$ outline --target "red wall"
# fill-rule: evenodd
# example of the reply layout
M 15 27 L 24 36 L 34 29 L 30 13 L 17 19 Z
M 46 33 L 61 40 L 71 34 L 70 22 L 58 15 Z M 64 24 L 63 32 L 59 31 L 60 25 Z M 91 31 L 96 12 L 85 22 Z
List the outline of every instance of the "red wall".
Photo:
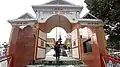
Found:
M 13 56 L 13 67 L 24 67 L 29 63 L 31 63 L 34 57 L 34 50 L 35 40 L 35 36 L 34 38 L 35 31 L 32 27 L 28 26 L 26 27 L 22 29 L 21 29 L 17 27 L 13 28 L 12 36 L 11 39 L 12 37 L 10 44 L 9 50 L 9 54 Z
M 106 42 L 103 28 L 101 27 L 94 27 L 94 31 L 96 32 L 97 40 L 96 39 L 97 43 L 94 42 L 91 46 L 92 46 L 92 52 L 86 53 L 84 53 L 84 50 L 82 40 L 79 42 L 81 42 L 80 47 L 81 45 L 82 55 L 82 61 L 83 59 L 84 63 L 88 65 L 88 67 L 101 67 L 101 65 L 100 54 L 104 55 L 105 53 L 105 48 Z

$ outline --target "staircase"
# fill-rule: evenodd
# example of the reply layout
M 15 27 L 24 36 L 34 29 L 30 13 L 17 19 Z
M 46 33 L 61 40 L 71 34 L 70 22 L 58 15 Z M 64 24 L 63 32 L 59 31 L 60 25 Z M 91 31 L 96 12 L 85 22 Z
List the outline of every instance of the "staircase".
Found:
M 65 58 L 61 58 L 59 61 L 59 64 L 57 63 L 55 59 L 47 59 L 35 60 L 34 64 L 27 65 L 27 67 L 87 67 L 87 65 L 83 64 L 83 62 L 79 60 L 69 57 L 63 57 Z

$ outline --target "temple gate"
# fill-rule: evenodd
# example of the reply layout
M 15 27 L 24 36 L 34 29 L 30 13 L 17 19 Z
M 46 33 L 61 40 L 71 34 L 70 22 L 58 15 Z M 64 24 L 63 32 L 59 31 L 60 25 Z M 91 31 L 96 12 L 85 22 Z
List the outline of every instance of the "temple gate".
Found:
M 45 44 L 46 46 L 47 33 L 49 33 L 52 28 L 57 27 L 61 27 L 66 30 L 67 33 L 71 33 L 72 49 L 72 56 L 73 58 L 81 60 L 90 67 L 101 67 L 100 53 L 101 54 L 105 55 L 105 45 L 106 45 L 103 28 L 103 24 L 101 20 L 97 19 L 84 19 L 80 18 L 80 14 L 83 8 L 82 6 L 72 4 L 67 2 L 63 0 L 55 0 L 51 1 L 42 5 L 36 5 L 32 6 L 35 13 L 36 13 L 36 17 L 34 17 L 28 13 L 26 13 L 18 18 L 13 20 L 9 20 L 8 22 L 10 22 L 12 26 L 12 30 L 10 40 L 10 46 L 8 51 L 8 55 L 9 54 L 13 56 L 13 67 L 25 67 L 29 64 L 33 63 L 33 61 L 38 60 L 45 59 L 45 58 L 46 50 L 45 52 L 46 47 Z

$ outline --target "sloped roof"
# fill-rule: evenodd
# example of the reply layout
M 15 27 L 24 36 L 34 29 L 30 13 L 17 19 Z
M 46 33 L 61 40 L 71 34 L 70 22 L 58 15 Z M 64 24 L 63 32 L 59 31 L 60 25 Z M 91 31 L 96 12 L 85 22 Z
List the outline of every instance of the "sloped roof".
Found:
M 26 13 L 21 16 L 16 19 L 34 19 L 34 18 L 30 13 Z
M 53 0 L 47 3 L 44 4 L 47 5 L 56 4 L 67 5 L 75 5 L 64 0 Z
M 42 9 L 47 9 L 60 8 L 73 9 L 77 9 L 77 11 L 82 11 L 83 7 L 84 6 L 76 5 L 71 3 L 66 1 L 67 0 L 53 0 L 49 2 L 41 5 L 33 5 L 32 7 L 35 12 L 35 14 L 37 10 L 41 9 L 44 10 Z
M 20 22 L 29 21 L 27 22 L 32 21 L 36 21 L 36 20 L 31 14 L 27 13 L 26 13 L 22 15 L 16 19 L 10 20 L 7 21 L 10 22 Z

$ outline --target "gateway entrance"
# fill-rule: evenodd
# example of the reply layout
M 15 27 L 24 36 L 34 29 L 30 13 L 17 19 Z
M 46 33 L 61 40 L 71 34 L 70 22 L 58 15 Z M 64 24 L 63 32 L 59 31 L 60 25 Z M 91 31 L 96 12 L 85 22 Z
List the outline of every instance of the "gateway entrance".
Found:
M 82 6 L 72 4 L 63 0 L 57 1 L 59 0 L 54 0 L 47 3 L 46 3 L 42 5 L 36 5 L 32 6 L 33 9 L 36 15 L 36 17 L 33 17 L 31 14 L 27 13 L 26 13 L 18 18 L 13 20 L 9 20 L 9 24 L 10 22 L 12 26 L 12 30 L 10 40 L 10 46 L 8 52 L 8 54 L 13 56 L 13 62 L 12 67 L 24 67 L 28 66 L 28 67 L 32 66 L 36 66 L 45 65 L 46 67 L 50 65 L 54 65 L 55 61 L 55 59 L 46 59 L 47 45 L 46 47 L 47 41 L 47 33 L 49 33 L 52 29 L 56 27 L 60 27 L 64 29 L 67 33 L 71 33 L 70 42 L 71 40 L 70 47 L 71 53 L 71 57 L 66 57 L 60 58 L 60 65 L 66 66 L 70 64 L 76 66 L 74 65 L 80 66 L 82 65 L 90 67 L 101 67 L 101 61 L 100 57 L 101 53 L 103 56 L 105 53 L 106 42 L 105 41 L 103 26 L 103 22 L 101 20 L 95 19 L 84 19 L 80 18 L 80 14 L 83 8 Z M 63 36 L 62 33 L 61 36 Z M 51 50 L 50 48 L 49 52 Z
M 40 47 L 36 47 L 39 49 L 35 50 L 38 52 L 37 55 L 37 58 L 45 58 L 45 42 L 47 37 L 46 38 L 47 34 L 47 32 L 48 34 L 50 30 L 55 27 L 61 27 L 65 29 L 67 33 L 71 33 L 71 36 L 73 37 L 70 38 L 72 42 L 71 41 L 71 46 L 73 55 L 71 55 L 75 58 L 76 58 L 80 59 L 80 55 L 78 51 L 79 51 L 78 38 L 78 31 L 76 27 L 77 27 L 77 24 L 75 23 L 73 24 L 68 21 L 68 19 L 67 19 L 63 16 L 59 15 L 55 15 L 51 17 L 44 23 L 42 23 L 38 24 L 38 28 L 37 26 L 39 35 L 37 36 L 39 36 L 37 42 L 38 45 L 36 45 Z M 44 44 L 44 45 L 40 43 L 38 42 L 43 42 Z M 43 29 L 44 31 L 45 32 L 42 31 Z M 42 52 L 44 53 L 42 54 L 41 55 Z M 39 53 L 40 53 L 40 55 L 38 55 Z M 44 56 L 40 56 L 43 55 L 44 55 Z M 39 52 L 40 50 L 41 52 Z M 75 45 L 72 45 L 73 44 Z

